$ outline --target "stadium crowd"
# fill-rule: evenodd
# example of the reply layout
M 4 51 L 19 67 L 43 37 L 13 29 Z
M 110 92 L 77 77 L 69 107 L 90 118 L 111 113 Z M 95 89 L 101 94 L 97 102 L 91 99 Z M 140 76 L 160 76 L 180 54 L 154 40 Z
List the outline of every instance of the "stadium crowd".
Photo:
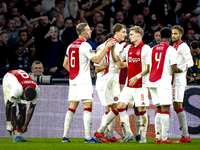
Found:
M 189 45 L 192 41 L 200 39 L 200 5 L 198 0 L 116 0 L 62 0 L 0 0 L 0 47 L 1 51 L 0 60 L 0 79 L 4 76 L 6 72 L 15 69 L 20 68 L 28 72 L 31 72 L 31 64 L 36 60 L 40 60 L 44 66 L 44 75 L 51 75 L 56 78 L 68 78 L 69 74 L 62 66 L 67 47 L 78 38 L 75 28 L 78 23 L 83 22 L 87 22 L 92 30 L 92 38 L 87 40 L 94 50 L 105 41 L 106 34 L 110 33 L 114 24 L 119 23 L 126 25 L 127 28 L 137 25 L 141 27 L 144 31 L 143 42 L 150 45 L 151 47 L 157 44 L 154 34 L 156 28 L 171 27 L 176 24 L 182 26 L 184 29 L 183 41 Z M 188 70 L 188 76 L 193 77 L 199 76 L 200 68 L 200 59 L 197 54 L 194 58 L 194 66 Z M 91 73 L 94 84 L 95 82 L 96 76 L 94 64 L 91 62 Z M 193 82 L 197 82 L 190 78 L 187 79 Z
M 148 120 L 145 106 L 149 106 L 148 97 L 148 86 L 151 91 L 153 102 L 157 109 L 155 120 L 156 139 L 155 143 L 174 143 L 168 139 L 170 105 L 174 105 L 183 134 L 178 143 L 186 143 L 191 141 L 188 131 L 186 115 L 182 107 L 184 91 L 186 84 L 185 74 L 188 74 L 187 82 L 198 82 L 200 74 L 200 13 L 199 0 L 105 0 L 0 0 L 0 78 L 4 77 L 3 86 L 4 90 L 5 102 L 7 110 L 7 130 L 11 132 L 13 129 L 12 119 L 9 119 L 11 107 L 16 107 L 18 100 L 20 105 L 22 99 L 29 101 L 33 104 L 30 108 L 29 117 L 24 126 L 20 124 L 14 126 L 18 139 L 14 137 L 14 142 L 20 142 L 26 140 L 22 138 L 22 133 L 27 131 L 27 127 L 33 113 L 39 93 L 37 86 L 31 79 L 46 75 L 50 75 L 54 78 L 70 78 L 69 103 L 69 107 L 65 119 L 64 130 L 62 142 L 70 142 L 68 135 L 74 114 L 80 102 L 83 103 L 84 111 L 85 143 L 99 143 L 101 142 L 91 137 L 92 107 L 92 86 L 90 83 L 90 76 L 95 84 L 96 72 L 102 72 L 102 85 L 96 86 L 105 89 L 100 89 L 99 97 L 103 95 L 100 99 L 102 104 L 106 106 L 106 111 L 99 129 L 94 134 L 98 139 L 104 142 L 119 142 L 126 143 L 133 140 L 134 136 L 131 131 L 127 113 L 126 114 L 127 105 L 133 106 L 135 110 L 135 122 L 138 122 L 137 128 L 136 140 L 140 143 L 147 143 L 146 139 L 146 135 Z M 119 113 L 122 128 L 124 136 L 121 141 L 117 140 L 113 135 L 116 120 L 115 119 Z M 10 79 L 17 80 L 19 86 L 21 90 L 15 96 L 10 98 L 12 91 L 16 87 Z M 127 76 L 127 81 L 121 93 L 119 87 L 119 78 L 122 78 Z M 172 72 L 173 74 L 173 92 L 171 88 Z M 40 70 L 39 74 L 35 75 L 36 68 Z M 120 73 L 120 69 L 128 67 L 127 69 Z M 148 85 L 146 79 L 148 72 L 149 74 Z M 21 128 L 19 134 L 16 126 Z M 27 72 L 32 72 L 32 78 Z M 16 117 L 13 112 L 14 119 L 16 123 Z M 31 88 L 29 82 L 33 83 Z M 104 131 L 107 132 L 104 138 Z M 191 53 L 193 57 L 192 61 Z

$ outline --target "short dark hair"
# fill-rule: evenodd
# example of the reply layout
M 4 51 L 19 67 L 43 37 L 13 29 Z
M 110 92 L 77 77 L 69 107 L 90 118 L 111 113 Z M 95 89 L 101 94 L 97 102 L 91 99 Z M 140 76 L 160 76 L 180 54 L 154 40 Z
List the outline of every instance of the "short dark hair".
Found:
M 161 38 L 170 38 L 171 37 L 171 33 L 172 33 L 170 28 L 168 27 L 163 27 L 160 32 L 161 36 Z
M 24 92 L 25 94 L 26 99 L 27 101 L 31 101 L 36 98 L 36 94 L 37 96 L 36 91 L 35 89 L 31 87 L 27 87 Z
M 170 28 L 172 29 L 176 29 L 183 35 L 184 34 L 184 30 L 181 26 L 177 25 L 175 25 Z
M 120 32 L 121 30 L 121 29 L 125 28 L 126 30 L 126 26 L 122 24 L 118 23 L 116 23 L 113 27 L 113 31 L 114 35 L 116 32 Z
M 55 5 L 60 3 L 61 2 L 66 0 L 55 0 Z
M 28 33 L 27 30 L 21 30 L 18 32 L 18 36 L 20 36 L 22 32 L 24 32 Z
M 41 64 L 43 63 L 39 60 L 35 60 L 32 64 L 32 66 L 35 64 Z
M 154 33 L 160 31 L 162 28 L 163 27 L 157 26 L 154 31 Z
M 200 48 L 200 42 L 196 40 L 195 40 L 190 43 L 190 47 L 194 49 Z
M 74 23 L 74 19 L 71 17 L 66 17 L 64 20 L 65 23 L 67 20 L 72 20 L 73 24 Z

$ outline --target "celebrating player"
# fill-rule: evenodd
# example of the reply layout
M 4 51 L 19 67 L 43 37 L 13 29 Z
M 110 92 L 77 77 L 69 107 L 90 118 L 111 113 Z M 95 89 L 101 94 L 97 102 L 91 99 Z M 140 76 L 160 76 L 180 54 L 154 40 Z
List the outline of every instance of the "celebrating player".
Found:
M 181 138 L 178 142 L 179 143 L 186 143 L 191 141 L 188 131 L 187 121 L 185 113 L 182 106 L 183 101 L 184 97 L 184 93 L 186 84 L 186 80 L 187 70 L 188 68 L 193 66 L 193 60 L 191 55 L 189 46 L 181 40 L 183 33 L 184 35 L 184 30 L 181 26 L 177 25 L 176 25 L 171 28 L 172 30 L 172 41 L 174 42 L 173 46 L 177 51 L 177 66 L 183 70 L 183 72 L 181 73 L 176 73 L 174 74 L 173 87 L 173 105 L 178 117 L 179 123 L 181 127 L 182 133 L 183 134 Z
M 32 79 L 29 74 L 24 71 L 19 69 L 20 70 L 13 70 L 7 73 L 6 74 L 3 79 L 3 87 L 4 99 L 6 107 L 6 114 L 7 124 L 6 128 L 10 133 L 10 135 L 12 131 L 13 137 L 13 142 L 25 142 L 28 140 L 26 140 L 22 137 L 22 133 L 26 132 L 28 129 L 28 125 L 34 112 L 35 107 L 36 105 L 39 94 L 39 89 L 35 82 Z M 26 107 L 27 101 L 30 101 L 30 106 L 28 110 L 27 117 L 26 119 Z M 19 113 L 17 117 L 16 114 L 16 108 L 17 104 L 19 108 Z
M 72 120 L 75 112 L 79 104 L 79 102 L 83 102 L 84 112 L 83 119 L 84 123 L 85 133 L 85 137 L 84 142 L 87 143 L 98 143 L 101 141 L 98 141 L 91 137 L 91 133 L 92 113 L 92 98 L 93 92 L 91 79 L 90 72 L 90 60 L 95 63 L 99 63 L 105 55 L 107 51 L 108 48 L 110 48 L 115 45 L 115 44 L 114 40 L 110 40 L 102 51 L 98 56 L 95 56 L 95 53 L 93 53 L 92 48 L 86 41 L 87 39 L 91 38 L 91 30 L 87 23 L 81 23 L 76 26 L 76 31 L 79 36 L 79 38 L 74 42 L 68 46 L 65 58 L 63 63 L 63 67 L 68 71 L 70 72 L 70 81 L 69 94 L 68 101 L 70 102 L 68 110 L 66 114 L 65 120 L 63 137 L 62 142 L 70 142 L 68 138 L 68 135 Z

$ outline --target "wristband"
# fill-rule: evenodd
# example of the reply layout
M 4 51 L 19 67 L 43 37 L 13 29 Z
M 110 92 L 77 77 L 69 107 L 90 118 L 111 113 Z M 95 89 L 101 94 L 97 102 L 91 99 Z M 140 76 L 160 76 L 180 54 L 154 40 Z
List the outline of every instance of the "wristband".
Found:
M 139 79 L 142 77 L 140 73 L 135 76 Z

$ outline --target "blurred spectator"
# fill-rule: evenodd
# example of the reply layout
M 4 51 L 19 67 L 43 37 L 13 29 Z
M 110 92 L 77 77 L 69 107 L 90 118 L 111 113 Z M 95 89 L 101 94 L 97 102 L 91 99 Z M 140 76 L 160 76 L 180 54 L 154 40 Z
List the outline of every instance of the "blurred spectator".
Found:
M 44 68 L 42 62 L 38 60 L 36 60 L 32 63 L 31 72 L 28 74 L 33 78 L 31 79 L 35 79 L 35 78 L 43 76 Z
M 7 67 L 5 66 L 9 65 L 8 60 L 9 53 L 8 52 L 8 48 L 4 45 L 7 44 L 8 39 L 8 35 L 4 32 L 3 32 L 1 33 L 0 34 L 0 53 L 1 51 L 0 60 L 0 67 Z
M 64 45 L 59 39 L 59 31 L 58 27 L 54 26 L 51 26 L 50 30 L 48 32 L 45 36 L 45 41 L 44 45 L 46 46 L 43 56 L 45 56 L 44 61 L 45 74 L 50 75 L 52 75 L 52 77 L 59 78 L 63 77 L 62 73 L 61 72 L 64 68 L 63 69 L 62 64 L 64 59 L 66 47 Z
M 42 14 L 42 3 L 40 2 L 36 2 L 38 3 L 33 4 L 32 9 L 33 10 L 32 13 L 31 18 L 36 18 L 41 16 Z M 39 1 L 40 1 L 41 0 L 39 0 Z
M 102 22 L 97 22 L 93 31 L 92 30 L 91 40 L 94 42 L 96 42 L 95 39 L 98 38 L 99 35 L 103 32 L 104 28 L 104 23 Z
M 7 6 L 5 2 L 0 1 L 0 13 L 6 13 L 7 11 Z
M 190 44 L 194 39 L 195 41 L 195 30 L 192 28 L 190 28 L 184 32 L 187 32 L 185 34 L 185 38 L 184 42 L 188 44 L 189 47 L 190 45 Z
M 129 26 L 131 27 L 135 25 L 137 25 L 141 27 L 143 30 L 145 34 L 146 30 L 146 23 L 144 17 L 145 16 L 141 13 L 137 14 L 133 16 L 134 18 L 133 17 L 134 22 Z
M 60 35 L 61 39 L 59 40 L 63 41 L 63 42 L 65 46 L 66 47 L 67 47 L 76 40 L 78 36 L 76 32 L 76 29 L 74 25 L 73 19 L 68 17 L 69 18 L 65 18 L 64 29 L 60 30 Z
M 43 54 L 44 54 L 43 52 L 46 46 L 46 45 L 43 44 L 44 40 L 45 40 L 44 38 L 48 31 L 49 31 L 50 25 L 50 21 L 47 15 L 45 15 L 45 14 L 41 16 L 39 21 L 39 25 L 35 28 L 33 30 L 32 35 L 34 36 L 35 40 L 36 55 L 36 59 L 40 60 L 41 62 L 43 58 L 44 57 Z M 43 63 L 44 65 L 44 62 Z
M 42 14 L 46 14 L 48 10 L 49 11 L 51 8 L 55 7 L 55 0 L 42 0 L 41 4 L 42 2 Z M 74 3 L 74 0 L 68 0 L 68 5 L 65 1 L 65 5 L 66 5 L 63 10 L 65 11 L 63 12 L 64 18 L 69 17 L 71 16 L 69 12 L 69 4 L 70 6 L 72 2 L 72 7 L 75 2 L 76 4 L 76 0 Z M 74 18 L 74 15 L 73 16 Z
M 7 8 L 7 12 L 11 12 L 12 7 L 13 7 L 17 4 L 18 0 L 7 0 L 6 3 Z
M 157 45 L 161 42 L 161 37 L 160 30 L 163 29 L 159 26 L 157 26 L 154 31 L 154 40 L 152 41 L 148 44 L 151 48 Z
M 18 36 L 18 32 L 21 30 L 27 29 L 27 26 L 26 26 L 22 28 L 23 27 L 16 28 L 16 20 L 13 18 L 8 18 L 7 29 L 3 30 L 4 33 L 5 31 L 8 35 L 9 39 L 7 43 L 8 47 L 12 46 L 12 44 L 14 44 L 18 42 L 19 40 Z M 29 25 L 28 23 L 27 25 Z
M 63 14 L 64 13 L 64 9 L 66 6 L 65 0 L 55 0 L 55 6 L 53 7 L 48 11 L 47 12 L 47 13 L 49 17 L 50 21 L 52 21 L 53 17 L 55 17 L 58 13 Z
M 90 27 L 95 27 L 96 23 L 102 21 L 103 21 L 103 14 L 101 12 L 97 12 L 93 15 L 92 24 L 91 22 Z
M 132 17 L 134 13 L 132 12 L 134 12 L 133 9 L 133 1 L 131 0 L 122 0 L 121 5 L 122 3 L 122 8 L 123 12 L 124 16 L 123 14 L 125 20 L 127 21 L 132 19 Z
M 6 18 L 4 14 L 0 14 L 0 27 L 2 27 L 4 29 L 6 24 Z M 3 27 L 2 26 L 3 26 Z
M 148 6 L 144 6 L 142 12 L 142 13 L 144 16 L 145 18 L 150 12 L 150 8 Z
M 147 44 L 154 40 L 154 32 L 157 26 L 159 26 L 159 24 L 156 20 L 152 20 L 148 22 L 147 27 L 147 31 L 145 32 L 143 37 L 142 40 L 145 44 Z
M 17 5 L 16 5 L 12 7 L 11 10 L 10 16 L 15 16 L 19 17 L 20 16 L 19 7 L 18 9 Z
M 95 41 L 97 44 L 98 45 L 102 44 L 105 40 L 106 38 L 106 34 L 107 36 L 108 32 L 109 31 L 105 30 L 104 31 L 99 34 L 99 35 L 95 40 Z
M 52 24 L 58 27 L 59 29 L 60 30 L 64 28 L 64 19 L 63 14 L 59 13 L 55 15 L 56 21 Z
M 188 79 L 188 83 L 198 83 L 196 82 L 200 83 L 200 42 L 196 40 L 195 39 L 192 43 L 191 41 L 190 47 L 193 58 L 194 64 L 194 66 L 188 69 L 188 73 L 186 74 L 188 74 L 187 79 Z
M 34 40 L 35 39 L 32 39 L 28 40 L 27 30 L 20 30 L 18 34 L 19 40 L 20 41 L 16 43 L 11 46 L 10 51 L 11 59 L 9 60 L 10 62 L 10 66 L 12 67 L 23 68 L 23 70 L 29 71 L 31 64 L 33 60 L 31 54 L 30 45 L 33 44 Z

